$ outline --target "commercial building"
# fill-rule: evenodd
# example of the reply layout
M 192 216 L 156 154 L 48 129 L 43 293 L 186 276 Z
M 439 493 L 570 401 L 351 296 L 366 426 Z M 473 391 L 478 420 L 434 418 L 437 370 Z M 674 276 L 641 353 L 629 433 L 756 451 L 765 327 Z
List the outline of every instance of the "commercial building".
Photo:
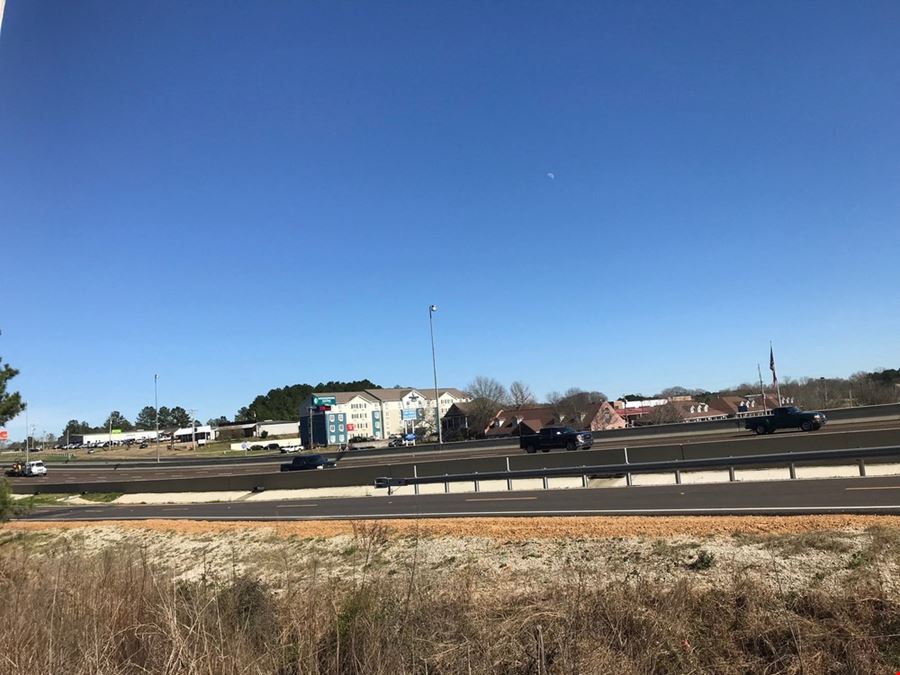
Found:
M 355 437 L 371 438 L 379 440 L 406 433 L 423 424 L 432 427 L 435 405 L 433 390 L 410 388 L 393 388 L 389 389 L 372 389 L 354 392 L 325 392 L 312 394 L 304 403 L 301 410 L 300 432 L 305 444 L 309 442 L 310 412 L 312 416 L 313 438 L 317 444 L 343 444 Z M 440 388 L 437 393 L 441 418 L 457 403 L 463 403 L 469 400 L 465 393 L 453 388 Z M 314 399 L 333 398 L 334 402 L 327 411 L 315 410 Z
M 348 443 L 351 438 L 360 436 L 380 439 L 384 437 L 383 414 L 380 402 L 365 392 L 328 392 L 312 394 L 306 401 L 301 410 L 300 433 L 304 445 L 313 445 L 310 441 L 310 428 L 312 427 L 312 438 L 315 444 L 331 445 Z M 318 411 L 314 405 L 314 398 L 333 398 L 334 402 L 327 411 Z

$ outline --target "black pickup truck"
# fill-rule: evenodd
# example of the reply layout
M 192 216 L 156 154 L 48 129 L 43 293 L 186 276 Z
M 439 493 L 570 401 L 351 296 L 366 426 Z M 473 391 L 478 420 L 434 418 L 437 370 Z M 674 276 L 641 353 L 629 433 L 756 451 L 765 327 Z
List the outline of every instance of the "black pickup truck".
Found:
M 539 433 L 520 436 L 520 448 L 524 449 L 529 453 L 535 453 L 539 449 L 543 452 L 548 452 L 553 448 L 564 448 L 568 450 L 585 449 L 592 447 L 592 432 L 580 432 L 568 427 L 553 426 L 542 428 Z
M 763 416 L 750 418 L 745 423 L 745 429 L 752 430 L 758 435 L 774 433 L 778 429 L 801 429 L 806 432 L 820 429 L 827 422 L 826 417 L 823 413 L 816 411 L 803 411 L 795 406 L 774 408 L 769 414 Z
M 306 470 L 310 469 L 329 468 L 336 466 L 336 461 L 317 454 L 310 455 L 298 455 L 289 463 L 281 464 L 280 469 L 282 472 L 289 471 Z

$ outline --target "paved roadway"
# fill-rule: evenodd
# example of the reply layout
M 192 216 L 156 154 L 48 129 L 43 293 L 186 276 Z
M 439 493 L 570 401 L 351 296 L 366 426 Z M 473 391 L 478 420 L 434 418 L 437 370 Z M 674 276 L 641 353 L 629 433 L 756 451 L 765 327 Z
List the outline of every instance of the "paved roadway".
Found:
M 868 477 L 863 478 L 782 481 L 641 487 L 601 488 L 514 492 L 362 497 L 259 502 L 240 502 L 186 505 L 108 505 L 40 508 L 24 519 L 30 520 L 73 521 L 167 519 L 220 520 L 293 520 L 500 516 L 631 515 L 716 515 L 850 513 L 900 514 L 900 477 Z
M 71 483 L 149 480 L 219 476 L 254 475 L 279 472 L 279 464 L 290 460 L 293 455 L 275 455 L 269 461 L 249 463 L 228 462 L 219 465 L 131 467 L 125 462 L 106 466 L 80 466 L 76 464 L 50 467 L 49 475 L 45 479 L 23 478 L 11 478 L 11 482 L 39 486 L 41 482 L 56 483 Z M 523 452 L 516 447 L 507 445 L 497 447 L 439 450 L 420 452 L 409 451 L 386 455 L 354 457 L 351 451 L 340 460 L 341 468 L 352 468 L 366 466 L 385 466 L 402 463 L 473 459 L 496 456 L 518 455 Z M 734 455 L 740 454 L 741 441 L 752 441 L 758 437 L 747 431 L 736 433 L 730 430 L 721 434 L 704 434 L 700 436 L 687 432 L 678 435 L 650 436 L 639 438 L 596 441 L 592 449 L 619 448 L 626 446 L 630 448 L 666 445 L 736 442 Z M 827 428 L 815 433 L 818 437 L 900 427 L 898 421 L 876 422 L 844 424 L 832 431 Z M 794 436 L 805 434 L 798 431 L 782 431 L 777 436 Z

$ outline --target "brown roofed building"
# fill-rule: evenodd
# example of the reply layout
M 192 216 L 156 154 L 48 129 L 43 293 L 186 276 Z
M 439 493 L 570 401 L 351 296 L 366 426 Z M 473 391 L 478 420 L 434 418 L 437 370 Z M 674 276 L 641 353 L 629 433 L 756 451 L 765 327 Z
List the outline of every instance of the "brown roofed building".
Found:
M 489 437 L 507 436 L 536 433 L 543 427 L 557 425 L 571 426 L 577 430 L 599 431 L 626 427 L 625 421 L 608 401 L 604 401 L 587 405 L 583 410 L 576 413 L 560 413 L 551 405 L 537 405 L 525 407 L 505 409 L 498 412 L 485 431 L 485 435 Z

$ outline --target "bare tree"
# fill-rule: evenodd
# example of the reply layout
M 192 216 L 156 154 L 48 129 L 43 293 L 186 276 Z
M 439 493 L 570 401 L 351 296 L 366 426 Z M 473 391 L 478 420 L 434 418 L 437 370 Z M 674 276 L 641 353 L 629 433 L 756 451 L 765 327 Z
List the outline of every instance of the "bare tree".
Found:
M 477 376 L 467 388 L 466 392 L 472 400 L 470 404 L 472 411 L 473 421 L 477 428 L 484 430 L 489 422 L 497 413 L 500 409 L 509 404 L 509 395 L 504 386 L 495 379 L 483 376 Z
M 676 406 L 673 403 L 669 402 L 665 404 L 652 407 L 648 416 L 648 421 L 652 424 L 661 424 L 676 423 L 684 421 Z
M 520 381 L 514 381 L 510 386 L 509 394 L 511 405 L 517 408 L 535 404 L 535 400 L 534 396 L 529 387 Z

